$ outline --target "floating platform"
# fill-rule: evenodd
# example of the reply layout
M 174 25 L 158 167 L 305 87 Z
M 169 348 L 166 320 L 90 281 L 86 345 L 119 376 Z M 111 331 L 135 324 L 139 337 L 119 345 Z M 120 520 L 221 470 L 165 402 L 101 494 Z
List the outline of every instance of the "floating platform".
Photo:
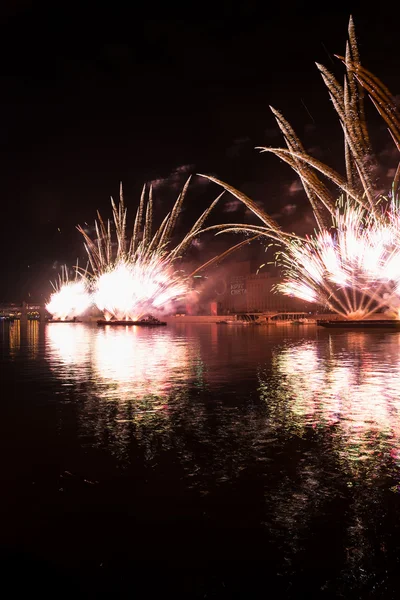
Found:
M 50 323 L 70 323 L 68 324 L 75 323 L 81 323 L 83 322 L 76 319 L 57 320 L 52 320 L 50 319 L 45 322 Z
M 400 330 L 400 320 L 389 319 L 387 320 L 376 320 L 365 320 L 317 320 L 317 325 L 328 328 L 343 329 L 385 329 Z
M 117 320 L 97 320 L 97 326 L 138 326 L 151 327 L 166 326 L 168 323 L 160 321 L 153 320 L 155 321 L 149 321 L 141 320 L 143 321 Z

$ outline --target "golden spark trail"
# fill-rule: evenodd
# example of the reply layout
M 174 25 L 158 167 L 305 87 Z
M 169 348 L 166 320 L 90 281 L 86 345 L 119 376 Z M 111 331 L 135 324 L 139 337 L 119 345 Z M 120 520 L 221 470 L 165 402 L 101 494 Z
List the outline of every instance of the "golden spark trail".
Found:
M 89 279 L 93 302 L 104 315 L 106 319 L 129 320 L 137 320 L 149 313 L 165 310 L 173 303 L 184 298 L 191 289 L 190 275 L 186 274 L 180 267 L 182 257 L 192 241 L 203 232 L 203 224 L 222 195 L 218 196 L 196 221 L 180 242 L 173 246 L 172 238 L 190 182 L 190 177 L 185 184 L 172 209 L 166 216 L 157 230 L 153 233 L 152 229 L 153 217 L 153 194 L 151 186 L 147 194 L 144 186 L 136 214 L 131 238 L 127 234 L 127 214 L 121 185 L 118 205 L 111 199 L 113 218 L 105 223 L 99 213 L 95 225 L 96 236 L 94 240 L 80 225 L 77 230 L 83 235 L 91 269 Z
M 285 140 L 287 148 L 260 147 L 261 152 L 272 153 L 285 162 L 298 174 L 309 201 L 317 226 L 316 234 L 305 238 L 287 233 L 256 203 L 238 190 L 214 177 L 202 175 L 221 186 L 240 201 L 261 221 L 263 225 L 243 224 L 225 224 L 213 227 L 220 232 L 245 233 L 274 240 L 281 248 L 276 255 L 276 262 L 282 266 L 284 278 L 277 291 L 325 306 L 343 316 L 354 318 L 367 317 L 379 310 L 389 310 L 394 314 L 399 314 L 400 298 L 400 222 L 397 196 L 400 180 L 400 162 L 393 181 L 391 198 L 387 199 L 378 194 L 378 184 L 374 175 L 377 164 L 373 154 L 365 117 L 364 99 L 368 95 L 387 125 L 396 146 L 400 152 L 400 116 L 389 90 L 371 73 L 361 66 L 353 22 L 350 17 L 345 57 L 340 57 L 345 67 L 343 87 L 324 66 L 317 64 L 343 131 L 346 176 L 308 154 L 292 127 L 279 111 L 270 107 Z M 335 202 L 335 194 L 331 190 L 332 184 L 338 188 L 341 195 L 339 202 Z M 226 255 L 240 248 L 241 244 L 234 245 Z

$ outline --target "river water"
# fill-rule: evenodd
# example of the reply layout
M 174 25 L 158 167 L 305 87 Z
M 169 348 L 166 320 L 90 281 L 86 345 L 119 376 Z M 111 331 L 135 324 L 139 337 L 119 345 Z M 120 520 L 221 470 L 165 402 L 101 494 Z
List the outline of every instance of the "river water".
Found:
M 1 400 L 0 413 L 2 467 L 0 471 L 2 524 L 0 538 L 2 569 L 13 586 L 13 598 L 39 591 L 42 597 L 117 598 L 121 597 L 224 598 L 399 598 L 400 586 L 400 333 L 379 331 L 329 331 L 313 326 L 280 326 L 177 324 L 157 329 L 100 327 L 84 324 L 14 324 L 0 323 Z

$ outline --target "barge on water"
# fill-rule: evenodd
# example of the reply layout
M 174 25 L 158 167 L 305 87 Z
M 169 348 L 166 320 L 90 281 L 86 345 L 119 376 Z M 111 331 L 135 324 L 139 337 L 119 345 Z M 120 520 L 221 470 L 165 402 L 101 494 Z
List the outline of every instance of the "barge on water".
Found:
M 139 326 L 150 327 L 165 326 L 168 324 L 165 322 L 163 322 L 156 319 L 148 320 L 139 320 L 135 321 L 127 320 L 105 320 L 102 319 L 97 321 L 97 326 Z
M 388 319 L 387 320 L 381 319 L 366 319 L 364 320 L 317 320 L 317 325 L 328 328 L 343 329 L 385 329 L 400 330 L 400 320 Z
M 54 319 L 50 319 L 45 322 L 50 323 L 70 323 L 68 324 L 75 323 L 82 323 L 82 321 L 75 319 L 68 319 L 62 320 Z

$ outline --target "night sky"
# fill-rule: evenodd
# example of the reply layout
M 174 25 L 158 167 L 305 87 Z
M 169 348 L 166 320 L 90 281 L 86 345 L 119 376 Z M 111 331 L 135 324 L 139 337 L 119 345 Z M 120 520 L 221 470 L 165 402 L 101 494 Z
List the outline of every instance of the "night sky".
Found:
M 165 215 L 189 173 L 211 173 L 243 189 L 285 225 L 303 227 L 307 204 L 291 170 L 272 156 L 260 156 L 254 146 L 284 144 L 268 106 L 279 108 L 295 128 L 309 151 L 334 167 L 342 168 L 342 134 L 315 63 L 320 61 L 342 78 L 343 69 L 332 54 L 344 52 L 349 14 L 353 13 L 363 64 L 381 78 L 395 95 L 400 93 L 400 50 L 396 20 L 379 6 L 361 11 L 347 2 L 345 9 L 322 13 L 328 4 L 323 2 L 318 14 L 305 7 L 314 3 L 280 4 L 267 12 L 267 2 L 199 3 L 180 13 L 171 2 L 165 9 L 156 3 L 130 11 L 118 10 L 119 3 L 56 3 L 17 1 L 1 11 L 1 126 L 2 204 L 1 227 L 0 300 L 43 299 L 49 291 L 49 279 L 56 276 L 61 263 L 73 264 L 77 257 L 84 258 L 83 244 L 75 225 L 93 222 L 97 208 L 107 217 L 110 213 L 109 195 L 117 196 L 119 183 L 123 180 L 126 202 L 133 216 L 143 183 L 154 181 L 158 218 Z M 188 196 L 181 226 L 191 223 L 218 193 L 218 187 L 195 180 Z M 227 200 L 213 220 L 247 220 L 243 209 Z M 372 109 L 368 115 L 382 157 L 390 142 Z M 209 257 L 210 244 L 202 255 Z M 217 245 L 230 243 L 227 237 Z

